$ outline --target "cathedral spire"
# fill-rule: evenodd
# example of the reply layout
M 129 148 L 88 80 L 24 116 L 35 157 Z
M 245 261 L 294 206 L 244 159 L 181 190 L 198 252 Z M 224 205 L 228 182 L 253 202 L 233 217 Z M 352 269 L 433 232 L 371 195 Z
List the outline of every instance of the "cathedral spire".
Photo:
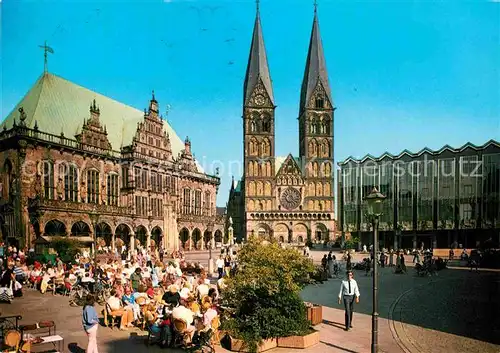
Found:
M 256 3 L 257 9 L 250 52 L 247 67 L 244 85 L 244 105 L 247 105 L 250 101 L 253 90 L 258 83 L 260 78 L 272 104 L 274 104 L 274 100 L 272 87 L 263 36 L 260 19 L 259 0 L 257 0 Z
M 314 17 L 313 24 L 307 58 L 303 81 L 302 83 L 300 103 L 300 113 L 307 107 L 311 97 L 320 82 L 331 105 L 333 105 L 329 83 L 328 76 L 319 27 L 319 23 L 317 15 L 317 4 L 315 1 L 314 10 Z

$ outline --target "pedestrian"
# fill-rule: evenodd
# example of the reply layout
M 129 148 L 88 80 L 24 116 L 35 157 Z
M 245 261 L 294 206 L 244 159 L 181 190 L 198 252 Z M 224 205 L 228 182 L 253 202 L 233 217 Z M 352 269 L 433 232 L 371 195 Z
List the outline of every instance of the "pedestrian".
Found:
M 324 271 L 327 272 L 327 264 L 328 262 L 327 255 L 325 254 L 321 261 L 322 266 Z
M 328 255 L 328 267 L 329 277 L 333 277 L 334 269 L 334 265 L 332 251 L 330 251 Z
M 216 264 L 218 272 L 218 279 L 220 279 L 223 277 L 224 271 L 224 264 L 225 266 L 223 255 L 221 254 L 219 258 L 216 260 Z
M 346 270 L 350 271 L 352 268 L 351 259 L 351 255 L 349 251 L 347 251 L 346 264 Z
M 345 330 L 348 331 L 352 328 L 353 312 L 354 307 L 353 306 L 354 302 L 359 303 L 360 292 L 356 280 L 354 280 L 353 271 L 347 271 L 347 279 L 342 281 L 341 284 L 338 299 L 340 305 L 343 299 L 345 310 Z
M 391 248 L 389 252 L 389 267 L 393 267 L 394 265 L 394 250 Z
M 97 313 L 94 307 L 95 299 L 92 294 L 87 294 L 86 301 L 83 309 L 82 318 L 82 322 L 83 326 L 88 338 L 88 343 L 86 353 L 98 353 L 97 338 L 97 332 L 99 321 Z

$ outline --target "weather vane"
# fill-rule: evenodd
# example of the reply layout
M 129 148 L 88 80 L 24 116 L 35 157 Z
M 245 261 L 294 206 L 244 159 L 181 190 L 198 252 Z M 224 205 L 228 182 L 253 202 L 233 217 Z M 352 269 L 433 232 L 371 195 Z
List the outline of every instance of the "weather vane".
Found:
M 259 10 L 260 0 L 256 0 L 256 8 L 258 12 Z
M 317 11 L 317 7 L 318 5 L 317 0 L 314 0 L 314 10 L 315 14 Z
M 47 53 L 49 53 L 53 54 L 54 52 L 54 51 L 51 47 L 47 46 L 47 40 L 46 42 L 45 40 L 44 45 L 39 45 L 40 48 L 44 49 L 44 71 L 45 73 L 48 72 L 48 57 Z

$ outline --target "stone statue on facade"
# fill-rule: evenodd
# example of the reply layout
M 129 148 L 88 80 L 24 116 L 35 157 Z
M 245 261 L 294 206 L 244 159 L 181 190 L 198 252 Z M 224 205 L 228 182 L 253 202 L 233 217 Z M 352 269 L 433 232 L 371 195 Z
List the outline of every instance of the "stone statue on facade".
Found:
M 63 200 L 64 198 L 64 187 L 62 178 L 59 178 L 57 183 L 56 188 L 57 196 L 58 200 Z
M 81 202 L 86 202 L 87 200 L 87 190 L 86 185 L 84 181 L 82 181 L 80 185 L 80 194 Z
M 106 189 L 106 185 L 104 182 L 101 186 L 101 202 L 104 206 L 106 203 L 106 198 L 107 194 Z
M 232 226 L 233 225 L 233 221 L 231 215 L 229 218 L 229 225 Z
M 41 175 L 37 173 L 33 182 L 33 185 L 34 197 L 39 196 L 41 196 L 42 188 L 42 184 Z

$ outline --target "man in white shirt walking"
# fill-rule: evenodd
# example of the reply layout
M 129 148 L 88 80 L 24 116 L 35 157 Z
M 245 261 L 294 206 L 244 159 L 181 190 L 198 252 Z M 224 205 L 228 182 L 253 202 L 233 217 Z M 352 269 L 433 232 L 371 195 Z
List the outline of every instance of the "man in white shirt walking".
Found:
M 220 255 L 220 257 L 216 260 L 216 264 L 218 272 L 218 279 L 221 279 L 223 277 L 224 265 L 224 260 L 222 255 Z
M 360 292 L 357 283 L 353 278 L 353 272 L 348 270 L 347 275 L 347 279 L 342 281 L 341 283 L 338 300 L 339 304 L 343 301 L 345 309 L 345 321 L 346 331 L 348 331 L 352 328 L 353 308 L 354 301 L 357 303 L 359 303 Z

